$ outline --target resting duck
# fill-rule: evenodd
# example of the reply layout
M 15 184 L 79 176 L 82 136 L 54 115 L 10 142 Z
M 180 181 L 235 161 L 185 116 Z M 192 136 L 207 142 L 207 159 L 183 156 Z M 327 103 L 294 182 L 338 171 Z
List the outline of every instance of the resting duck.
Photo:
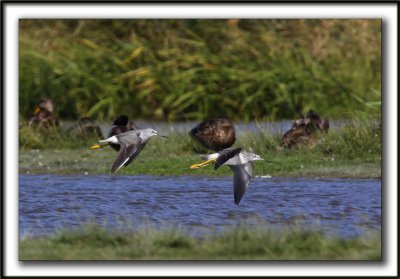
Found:
M 78 123 L 67 130 L 67 133 L 71 135 L 76 135 L 85 137 L 86 139 L 91 138 L 98 137 L 96 138 L 102 139 L 104 138 L 103 134 L 99 126 L 98 125 L 92 118 L 88 117 L 83 117 L 79 119 Z
M 329 120 L 322 118 L 312 110 L 308 110 L 310 111 L 304 116 L 304 115 L 299 119 L 293 122 L 293 126 L 302 125 L 300 124 L 310 125 L 313 130 L 317 129 L 321 131 L 328 132 L 329 128 Z
M 47 128 L 51 127 L 52 126 L 59 126 L 59 124 L 58 119 L 54 116 L 53 111 L 54 113 L 54 105 L 51 99 L 44 98 L 42 99 L 41 99 L 39 104 L 36 108 L 32 116 L 29 121 L 29 125 L 30 127 L 34 125 L 41 126 Z
M 285 148 L 290 148 L 297 145 L 301 143 L 310 143 L 313 138 L 313 134 L 317 131 L 323 131 L 327 133 L 329 129 L 329 120 L 322 118 L 318 115 L 311 109 L 306 115 L 302 115 L 300 119 L 293 121 L 293 124 L 290 130 L 287 131 L 282 137 L 281 142 L 281 146 Z
M 220 151 L 230 147 L 234 144 L 236 140 L 234 124 L 229 119 L 225 118 L 211 118 L 202 122 L 193 128 L 189 133 L 190 136 L 197 141 L 203 146 L 208 149 L 215 151 Z

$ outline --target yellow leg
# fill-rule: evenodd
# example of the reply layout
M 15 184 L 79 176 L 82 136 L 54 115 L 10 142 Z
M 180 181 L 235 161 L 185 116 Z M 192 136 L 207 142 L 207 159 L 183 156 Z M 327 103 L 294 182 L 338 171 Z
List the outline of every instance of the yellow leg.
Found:
M 102 144 L 104 145 L 97 144 L 93 145 L 90 147 L 89 148 L 90 150 L 97 149 L 104 147 L 108 145 L 108 143 L 106 144 Z
M 197 164 L 192 165 L 191 164 L 190 169 L 196 169 L 212 164 L 217 160 L 215 159 L 211 159 L 209 160 L 208 160 L 204 162 Z

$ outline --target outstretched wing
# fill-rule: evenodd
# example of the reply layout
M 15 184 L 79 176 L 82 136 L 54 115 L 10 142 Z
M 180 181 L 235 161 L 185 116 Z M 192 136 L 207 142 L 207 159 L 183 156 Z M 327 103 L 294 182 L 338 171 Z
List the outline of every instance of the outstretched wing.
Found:
M 131 133 L 126 135 L 121 134 L 119 135 L 124 135 L 119 137 L 117 136 L 121 147 L 116 159 L 113 164 L 111 169 L 112 173 L 114 173 L 123 166 L 129 164 L 136 156 L 141 150 L 141 138 L 135 134 Z
M 252 163 L 250 162 L 242 165 L 230 165 L 230 168 L 233 170 L 234 174 L 234 201 L 236 205 L 240 205 L 239 204 L 246 190 L 250 180 L 252 176 Z
M 215 162 L 214 169 L 217 169 L 227 161 L 238 154 L 242 151 L 242 148 L 228 148 L 219 152 L 219 155 L 216 161 Z

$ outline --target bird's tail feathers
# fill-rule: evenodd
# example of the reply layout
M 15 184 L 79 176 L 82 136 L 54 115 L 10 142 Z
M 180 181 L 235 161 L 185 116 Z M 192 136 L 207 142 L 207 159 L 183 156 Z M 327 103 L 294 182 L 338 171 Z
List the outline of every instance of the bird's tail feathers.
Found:
M 200 155 L 200 158 L 204 160 L 208 160 L 217 159 L 219 155 L 218 153 L 214 153 L 212 154 L 206 154 Z
M 116 136 L 113 136 L 106 139 L 102 140 L 99 140 L 99 143 L 105 143 L 109 144 L 110 143 L 119 144 L 118 140 Z
M 112 137 L 107 139 L 101 140 L 99 140 L 99 144 L 92 145 L 90 148 L 91 150 L 96 149 L 98 149 L 108 145 L 111 143 L 116 143 L 118 142 L 116 137 L 114 136 Z

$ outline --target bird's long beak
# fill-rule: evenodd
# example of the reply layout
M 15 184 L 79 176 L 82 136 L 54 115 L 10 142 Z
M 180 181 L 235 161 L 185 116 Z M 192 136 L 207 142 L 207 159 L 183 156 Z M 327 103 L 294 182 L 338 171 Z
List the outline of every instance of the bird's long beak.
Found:
M 158 136 L 166 138 L 170 138 L 167 136 L 158 134 Z
M 204 162 L 197 164 L 192 165 L 191 164 L 190 169 L 199 169 L 197 168 L 205 167 L 205 166 L 213 164 L 216 160 L 217 159 L 212 159 L 208 160 Z

